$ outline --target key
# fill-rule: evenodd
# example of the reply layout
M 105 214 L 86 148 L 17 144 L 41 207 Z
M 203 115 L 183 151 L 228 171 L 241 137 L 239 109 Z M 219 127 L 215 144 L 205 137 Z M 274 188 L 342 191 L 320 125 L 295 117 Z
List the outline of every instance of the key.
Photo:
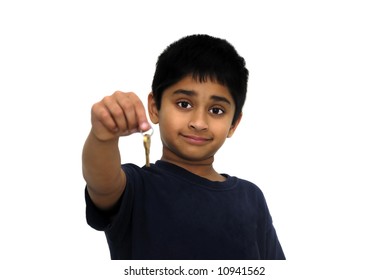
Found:
M 145 150 L 146 162 L 146 167 L 150 167 L 150 162 L 149 158 L 151 142 L 151 137 L 153 133 L 154 132 L 152 128 L 151 129 L 149 133 L 145 132 L 142 132 L 143 136 L 143 142 Z
M 146 167 L 150 167 L 150 162 L 149 157 L 150 151 L 151 139 L 151 135 L 149 134 L 144 134 L 143 137 L 143 141 L 145 150 L 146 162 Z

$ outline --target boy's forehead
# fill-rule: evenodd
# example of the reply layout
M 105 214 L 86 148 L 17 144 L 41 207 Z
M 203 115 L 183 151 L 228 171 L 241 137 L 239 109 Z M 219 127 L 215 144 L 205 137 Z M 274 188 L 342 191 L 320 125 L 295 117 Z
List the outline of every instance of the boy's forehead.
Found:
M 215 94 L 218 93 L 223 95 L 227 94 L 231 99 L 232 97 L 228 89 L 226 86 L 219 82 L 214 79 L 209 78 L 201 80 L 200 78 L 193 77 L 192 75 L 188 75 L 169 87 L 170 91 L 179 91 L 179 93 L 183 93 L 183 91 L 190 91 L 194 93 L 195 94 L 200 94 L 204 91 L 199 90 L 207 87 L 210 88 L 211 92 L 213 90 Z
M 228 92 L 228 88 L 223 84 L 214 78 L 213 78 L 209 76 L 203 78 L 197 77 L 192 76 L 194 75 L 189 75 L 185 76 L 179 80 L 174 84 L 170 87 L 189 86 L 195 86 L 208 85 L 212 85 L 226 89 Z

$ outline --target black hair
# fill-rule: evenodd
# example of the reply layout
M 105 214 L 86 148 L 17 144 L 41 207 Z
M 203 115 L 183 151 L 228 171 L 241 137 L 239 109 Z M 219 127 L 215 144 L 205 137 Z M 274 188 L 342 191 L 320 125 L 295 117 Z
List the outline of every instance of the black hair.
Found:
M 161 53 L 156 64 L 156 68 L 152 84 L 152 91 L 158 110 L 160 109 L 162 96 L 165 89 L 179 81 L 187 75 L 192 75 L 193 78 L 201 82 L 205 82 L 209 79 L 227 87 L 234 100 L 236 107 L 232 123 L 234 124 L 242 110 L 246 97 L 248 78 L 249 73 L 245 66 L 245 59 L 241 57 L 230 43 L 223 39 L 218 38 L 203 34 L 197 34 L 184 37 L 179 40 L 172 43 Z

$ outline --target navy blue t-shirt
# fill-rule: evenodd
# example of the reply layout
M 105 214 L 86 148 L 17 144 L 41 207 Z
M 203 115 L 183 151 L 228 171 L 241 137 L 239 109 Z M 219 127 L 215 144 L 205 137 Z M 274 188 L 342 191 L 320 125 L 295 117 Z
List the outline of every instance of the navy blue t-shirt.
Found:
M 112 259 L 187 259 L 191 260 L 198 259 L 285 259 L 284 253 L 278 240 L 266 202 L 262 192 L 257 186 L 247 181 L 227 175 L 225 182 L 215 182 L 196 175 L 180 167 L 164 161 L 158 161 L 149 168 L 141 168 L 132 164 L 124 164 L 122 167 L 127 177 L 127 182 L 125 190 L 117 205 L 110 212 L 104 212 L 95 207 L 86 190 L 86 212 L 88 224 L 96 229 L 105 231 Z

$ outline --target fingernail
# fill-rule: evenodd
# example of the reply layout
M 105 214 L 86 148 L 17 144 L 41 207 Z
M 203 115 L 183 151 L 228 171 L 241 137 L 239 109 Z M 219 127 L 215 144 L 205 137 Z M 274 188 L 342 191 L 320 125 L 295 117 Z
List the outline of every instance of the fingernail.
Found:
M 142 131 L 144 131 L 148 130 L 150 126 L 149 125 L 149 124 L 145 122 L 141 124 L 140 127 Z

